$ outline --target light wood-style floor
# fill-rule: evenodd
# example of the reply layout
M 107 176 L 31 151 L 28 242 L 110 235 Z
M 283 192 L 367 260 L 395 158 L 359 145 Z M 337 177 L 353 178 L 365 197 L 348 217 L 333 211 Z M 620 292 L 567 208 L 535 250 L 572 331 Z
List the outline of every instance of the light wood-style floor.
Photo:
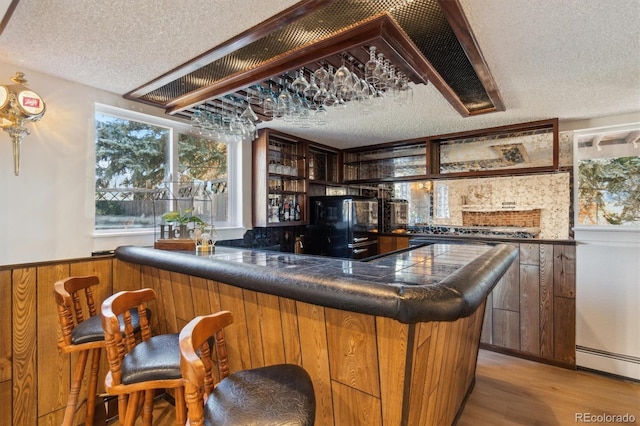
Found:
M 630 424 L 640 424 L 640 384 L 616 379 L 591 372 L 569 370 L 488 351 L 480 350 L 475 387 L 458 422 L 458 426 L 477 426 L 481 425 L 504 426 L 524 425 L 559 426 L 580 424 L 575 417 L 581 413 L 588 413 L 592 415 L 615 414 L 629 414 L 635 416 L 635 422 Z
M 621 380 L 590 372 L 569 370 L 480 349 L 475 387 L 456 426 L 550 426 L 579 425 L 575 415 L 583 414 L 584 419 L 588 413 L 593 416 L 608 414 L 623 415 L 627 413 L 635 417 L 635 423 L 621 423 L 640 425 L 640 383 Z M 173 426 L 175 421 L 172 407 L 161 401 L 154 411 L 154 424 L 161 426 Z M 409 425 L 413 426 L 441 426 L 439 425 Z M 589 424 L 612 424 L 610 423 L 595 423 L 593 421 Z

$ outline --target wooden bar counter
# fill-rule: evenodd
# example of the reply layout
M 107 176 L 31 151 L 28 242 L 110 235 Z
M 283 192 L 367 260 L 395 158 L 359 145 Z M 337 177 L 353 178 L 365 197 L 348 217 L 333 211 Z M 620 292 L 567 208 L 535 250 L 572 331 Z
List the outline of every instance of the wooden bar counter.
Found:
M 302 365 L 313 379 L 317 402 L 316 425 L 449 425 L 454 423 L 473 385 L 486 297 L 516 257 L 518 251 L 510 245 L 458 244 L 434 244 L 382 257 L 366 262 L 253 250 L 217 247 L 215 254 L 206 256 L 136 247 L 120 247 L 115 254 L 120 270 L 129 270 L 134 280 L 140 272 L 140 286 L 155 288 L 159 295 L 152 319 L 157 332 L 177 332 L 193 317 L 224 309 L 233 312 L 234 322 L 226 332 L 232 371 L 285 362 Z

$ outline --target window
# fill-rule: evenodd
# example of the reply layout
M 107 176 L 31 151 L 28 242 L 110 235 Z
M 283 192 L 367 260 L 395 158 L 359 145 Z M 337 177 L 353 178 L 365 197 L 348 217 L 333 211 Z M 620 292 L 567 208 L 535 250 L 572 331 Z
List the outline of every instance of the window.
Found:
M 234 159 L 238 154 L 240 144 L 215 141 L 198 135 L 189 134 L 190 127 L 182 123 L 106 106 L 97 105 L 95 116 L 95 230 L 100 231 L 124 231 L 150 229 L 160 222 L 162 213 L 174 209 L 183 213 L 186 209 L 191 214 L 197 214 L 205 221 L 219 227 L 238 226 L 231 218 L 238 217 L 235 199 L 230 192 L 237 174 Z
M 640 125 L 575 133 L 577 169 L 577 225 L 597 225 L 640 226 Z

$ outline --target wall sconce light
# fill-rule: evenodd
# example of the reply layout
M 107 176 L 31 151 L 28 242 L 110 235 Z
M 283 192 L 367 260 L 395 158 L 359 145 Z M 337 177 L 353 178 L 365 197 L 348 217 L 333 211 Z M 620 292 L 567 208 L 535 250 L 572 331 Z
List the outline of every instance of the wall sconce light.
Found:
M 15 76 L 11 79 L 15 84 L 9 85 L 0 85 L 0 127 L 9 134 L 13 142 L 14 170 L 14 175 L 19 176 L 20 144 L 24 136 L 30 134 L 30 129 L 25 127 L 26 121 L 38 121 L 43 117 L 46 107 L 42 98 L 36 93 L 28 89 L 25 85 L 29 82 L 24 78 L 24 73 L 18 71 Z

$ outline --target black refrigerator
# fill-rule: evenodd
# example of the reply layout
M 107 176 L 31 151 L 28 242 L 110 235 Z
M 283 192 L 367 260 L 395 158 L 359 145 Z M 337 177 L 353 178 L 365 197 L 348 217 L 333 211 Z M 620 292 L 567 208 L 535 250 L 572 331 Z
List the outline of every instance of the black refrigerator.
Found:
M 304 243 L 304 253 L 351 259 L 363 259 L 377 254 L 377 239 L 375 233 L 378 229 L 378 202 L 376 198 L 360 196 L 319 196 L 310 198 L 310 223 L 306 228 Z

